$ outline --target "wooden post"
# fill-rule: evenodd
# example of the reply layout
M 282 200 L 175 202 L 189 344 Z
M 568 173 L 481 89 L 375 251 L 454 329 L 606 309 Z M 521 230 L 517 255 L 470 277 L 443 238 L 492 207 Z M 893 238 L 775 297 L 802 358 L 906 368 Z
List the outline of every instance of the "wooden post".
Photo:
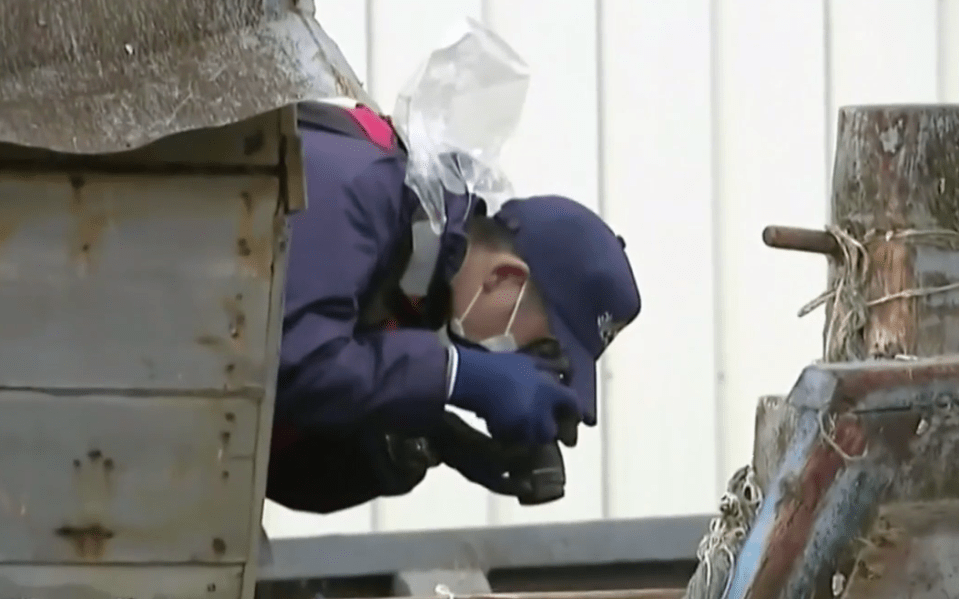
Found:
M 774 474 L 758 473 L 770 505 L 754 522 L 746 542 L 756 549 L 739 555 L 724 596 L 731 599 L 801 597 L 889 598 L 903 596 L 951 596 L 959 589 L 938 557 L 959 553 L 959 533 L 954 525 L 959 512 L 955 443 L 959 430 L 953 411 L 959 404 L 959 106 L 852 106 L 840 110 L 831 202 L 831 224 L 826 232 L 770 226 L 762 236 L 768 246 L 819 253 L 829 257 L 829 295 L 825 296 L 824 358 L 828 362 L 868 361 L 850 365 L 808 367 L 784 404 L 767 400 L 759 414 L 754 463 Z M 915 362 L 871 360 L 901 358 L 937 358 Z
M 916 105 L 908 106 L 857 106 L 840 108 L 831 200 L 831 232 L 779 226 L 766 227 L 762 240 L 770 247 L 823 254 L 829 258 L 829 288 L 840 292 L 839 302 L 834 296 L 826 300 L 823 357 L 828 363 L 871 358 L 922 357 L 959 353 L 959 105 Z M 763 399 L 757 413 L 755 456 L 763 465 L 778 464 L 783 447 L 769 444 L 792 409 L 780 401 L 773 410 L 769 399 Z M 761 482 L 765 482 L 766 474 L 757 462 Z
M 826 334 L 842 335 L 839 319 L 857 320 L 848 308 L 861 309 L 861 325 L 845 331 L 846 338 L 835 338 L 834 348 L 845 343 L 855 354 L 843 356 L 846 360 L 857 357 L 931 356 L 959 352 L 959 203 L 959 106 L 920 105 L 912 106 L 864 106 L 840 108 L 832 197 L 832 224 L 850 236 L 849 243 L 861 242 L 867 256 L 860 298 L 850 305 L 827 303 Z M 844 261 L 830 260 L 830 283 L 834 285 L 850 271 Z M 837 362 L 838 353 L 826 358 Z

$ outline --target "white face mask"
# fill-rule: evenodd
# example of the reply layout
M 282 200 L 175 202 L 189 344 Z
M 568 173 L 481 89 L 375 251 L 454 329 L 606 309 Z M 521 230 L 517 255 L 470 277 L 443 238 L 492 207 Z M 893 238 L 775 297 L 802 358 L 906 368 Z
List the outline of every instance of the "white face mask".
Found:
M 527 282 L 524 282 L 519 292 L 504 333 L 476 342 L 491 352 L 500 353 L 514 352 L 519 348 L 511 330 L 515 320 L 526 289 Z M 482 287 L 480 287 L 460 317 L 453 317 L 449 323 L 449 328 L 453 334 L 461 338 L 467 339 L 463 323 L 482 292 Z

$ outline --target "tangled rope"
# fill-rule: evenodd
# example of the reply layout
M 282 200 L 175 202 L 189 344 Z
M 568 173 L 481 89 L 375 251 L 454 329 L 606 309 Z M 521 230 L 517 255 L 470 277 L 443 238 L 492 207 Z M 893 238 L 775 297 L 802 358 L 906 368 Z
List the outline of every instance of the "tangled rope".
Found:
M 752 464 L 741 468 L 732 476 L 720 501 L 719 516 L 711 520 L 708 534 L 701 540 L 696 553 L 699 564 L 687 587 L 684 599 L 725 599 L 728 595 L 736 564 L 736 558 L 762 506 L 764 498 L 763 492 L 756 479 L 756 472 Z M 860 455 L 849 455 L 834 439 L 837 416 L 821 411 L 818 415 L 819 434 L 822 440 L 847 462 L 854 462 L 866 459 L 869 448 L 864 448 Z
M 959 289 L 959 282 L 933 287 L 921 287 L 899 291 L 871 300 L 865 300 L 868 282 L 870 265 L 866 244 L 879 238 L 889 241 L 896 239 L 934 238 L 945 242 L 951 246 L 959 246 L 959 232 L 939 229 L 921 230 L 912 229 L 897 231 L 880 232 L 874 230 L 867 233 L 862 241 L 856 240 L 847 230 L 828 225 L 827 230 L 837 242 L 842 254 L 842 261 L 835 261 L 836 273 L 832 287 L 799 309 L 799 317 L 804 317 L 819 307 L 830 302 L 830 315 L 824 333 L 824 358 L 826 362 L 858 361 L 868 358 L 864 342 L 864 333 L 868 318 L 868 309 L 890 301 L 927 296 Z
M 697 552 L 698 566 L 686 589 L 685 599 L 721 599 L 727 595 L 731 581 L 737 554 L 762 504 L 763 493 L 756 480 L 756 472 L 751 464 L 738 470 L 731 478 L 719 506 L 720 515 L 711 521 L 708 534 L 701 540 Z
M 837 414 L 829 414 L 827 418 L 826 410 L 821 410 L 818 415 L 819 434 L 823 441 L 839 455 L 846 462 L 853 462 L 865 459 L 868 455 L 868 445 L 859 455 L 850 455 L 838 444 L 834 438 L 837 419 Z

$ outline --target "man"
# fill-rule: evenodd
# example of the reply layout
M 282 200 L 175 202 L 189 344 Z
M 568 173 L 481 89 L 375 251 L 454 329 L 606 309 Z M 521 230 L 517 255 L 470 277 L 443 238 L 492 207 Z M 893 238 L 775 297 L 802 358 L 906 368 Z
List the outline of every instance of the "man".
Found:
M 447 407 L 469 410 L 485 420 L 491 436 L 505 447 L 525 447 L 556 442 L 562 422 L 596 424 L 595 362 L 620 329 L 637 317 L 641 302 L 622 242 L 594 213 L 566 197 L 546 196 L 506 202 L 498 213 L 487 217 L 484 204 L 469 196 L 446 195 L 446 222 L 425 298 L 409 298 L 399 285 L 413 254 L 412 228 L 421 202 L 405 184 L 405 154 L 388 123 L 365 108 L 345 109 L 330 106 L 317 109 L 319 117 L 302 126 L 309 207 L 292 219 L 288 277 L 268 497 L 293 509 L 325 513 L 353 506 L 379 496 L 403 494 L 420 482 L 431 463 L 425 444 L 433 447 L 441 460 L 494 491 L 509 493 L 502 465 L 486 463 L 450 430 Z M 543 339 L 556 339 L 567 364 L 562 376 L 543 368 L 543 362 L 517 351 Z

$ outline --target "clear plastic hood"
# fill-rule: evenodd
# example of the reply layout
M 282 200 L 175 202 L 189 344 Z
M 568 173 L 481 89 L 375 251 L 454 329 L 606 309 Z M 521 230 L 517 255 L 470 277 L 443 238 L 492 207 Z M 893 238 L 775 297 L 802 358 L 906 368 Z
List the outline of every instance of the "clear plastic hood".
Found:
M 520 118 L 528 89 L 529 71 L 525 62 L 504 40 L 472 19 L 468 19 L 452 33 L 447 43 L 432 52 L 399 94 L 392 119 L 409 150 L 406 183 L 419 197 L 434 232 L 440 234 L 446 221 L 444 189 L 454 193 L 469 193 L 486 200 L 491 212 L 512 195 L 512 186 L 498 165 L 501 148 L 514 131 Z

